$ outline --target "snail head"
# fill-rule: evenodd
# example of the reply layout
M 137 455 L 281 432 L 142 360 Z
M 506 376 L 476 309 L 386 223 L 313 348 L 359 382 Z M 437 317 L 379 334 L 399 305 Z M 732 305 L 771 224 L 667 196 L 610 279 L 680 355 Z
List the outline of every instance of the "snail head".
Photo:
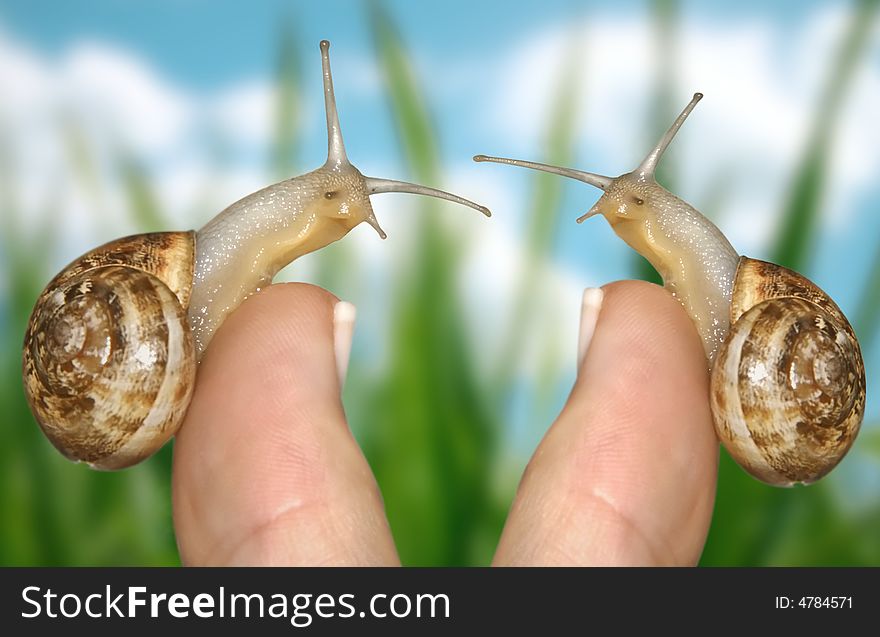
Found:
M 601 189 L 604 193 L 588 212 L 577 219 L 578 223 L 598 214 L 602 214 L 617 232 L 621 223 L 627 220 L 643 220 L 663 207 L 672 203 L 688 205 L 657 183 L 654 176 L 658 162 L 685 120 L 702 97 L 702 93 L 696 93 L 660 140 L 635 170 L 615 178 L 578 170 L 534 162 L 482 155 L 475 156 L 474 161 L 501 163 L 534 169 L 576 179 Z
M 304 198 L 310 201 L 315 222 L 313 230 L 320 234 L 327 233 L 341 236 L 364 221 L 374 228 L 381 238 L 387 238 L 372 210 L 370 195 L 393 192 L 420 194 L 448 200 L 474 208 L 487 216 L 492 216 L 487 208 L 451 193 L 407 182 L 364 176 L 347 158 L 339 121 L 329 60 L 329 42 L 325 40 L 320 43 L 322 59 L 324 92 L 328 137 L 328 156 L 324 165 L 304 176 L 304 181 L 314 188 L 313 196 Z

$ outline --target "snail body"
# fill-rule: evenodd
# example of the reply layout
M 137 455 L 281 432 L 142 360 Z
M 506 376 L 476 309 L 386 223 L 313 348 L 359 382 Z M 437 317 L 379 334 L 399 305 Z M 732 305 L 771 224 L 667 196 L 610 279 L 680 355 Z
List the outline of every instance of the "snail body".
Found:
M 278 271 L 295 259 L 338 240 L 364 221 L 386 238 L 371 207 L 370 195 L 387 192 L 404 192 L 427 195 L 465 204 L 489 216 L 486 208 L 450 193 L 414 184 L 364 176 L 347 159 L 341 133 L 329 64 L 329 42 L 320 42 L 328 136 L 328 156 L 325 164 L 311 172 L 271 185 L 230 205 L 199 230 L 135 235 L 106 244 L 75 260 L 49 283 L 39 297 L 28 324 L 23 353 L 23 375 L 26 398 L 39 425 L 53 445 L 66 457 L 101 469 L 119 469 L 135 464 L 158 450 L 179 429 L 192 395 L 197 367 L 219 325 L 244 299 L 271 283 Z
M 733 458 L 750 474 L 767 483 L 780 486 L 815 482 L 834 468 L 852 446 L 864 416 L 866 384 L 863 359 L 855 333 L 839 307 L 817 285 L 788 268 L 739 255 L 716 226 L 693 207 L 659 185 L 653 177 L 657 163 L 702 94 L 696 94 L 663 137 L 636 169 L 616 178 L 532 162 L 479 155 L 474 160 L 511 164 L 570 177 L 603 189 L 604 195 L 578 222 L 601 213 L 618 236 L 648 260 L 663 278 L 664 285 L 687 311 L 701 339 L 711 371 L 710 401 L 716 433 Z

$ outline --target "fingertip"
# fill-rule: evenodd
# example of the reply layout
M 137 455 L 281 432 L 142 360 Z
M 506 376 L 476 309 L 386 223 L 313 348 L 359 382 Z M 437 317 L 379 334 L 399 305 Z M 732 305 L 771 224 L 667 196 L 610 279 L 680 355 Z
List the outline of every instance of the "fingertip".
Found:
M 396 559 L 377 487 L 362 454 L 347 425 L 341 402 L 334 342 L 334 311 L 339 299 L 323 289 L 305 284 L 275 284 L 249 298 L 227 318 L 216 334 L 200 364 L 195 392 L 185 421 L 178 434 L 174 452 L 174 516 L 181 554 L 186 563 L 273 563 L 277 564 L 382 563 Z
M 331 336 L 333 331 L 326 329 L 333 324 L 329 320 L 333 315 L 333 309 L 340 300 L 327 290 L 314 285 L 302 283 L 283 283 L 266 287 L 245 300 L 226 320 L 220 328 L 206 351 L 205 357 L 213 351 L 227 350 L 231 347 L 233 351 L 250 350 L 256 345 L 259 354 L 264 349 L 274 349 L 279 338 L 284 345 L 296 342 L 306 344 Z M 271 332 L 272 340 L 265 338 L 267 332 Z
M 695 327 L 677 299 L 660 286 L 641 281 L 620 281 L 606 286 L 599 332 L 590 348 L 581 373 L 581 384 L 573 389 L 571 400 L 576 406 L 569 415 L 587 428 L 586 444 L 575 448 L 584 455 L 576 459 L 580 465 L 589 468 L 591 478 L 617 493 L 623 509 L 629 510 L 633 519 L 643 519 L 654 535 L 683 538 L 686 527 L 672 528 L 691 521 L 690 512 L 699 511 L 704 524 L 682 553 L 699 556 L 714 501 L 718 449 L 708 401 L 709 366 Z
M 713 503 L 718 446 L 711 423 L 708 402 L 708 367 L 697 332 L 678 301 L 660 286 L 638 281 L 621 281 L 604 286 L 601 312 L 570 398 L 533 457 L 514 503 L 496 560 L 500 563 L 536 563 L 627 564 L 692 563 L 698 559 L 708 528 Z
M 610 320 L 605 326 L 607 332 L 615 333 L 629 339 L 636 339 L 640 347 L 647 347 L 652 355 L 669 358 L 668 354 L 673 351 L 679 355 L 670 358 L 688 363 L 699 361 L 699 369 L 707 368 L 701 343 L 693 324 L 681 305 L 666 289 L 653 283 L 639 280 L 615 281 L 603 286 Z

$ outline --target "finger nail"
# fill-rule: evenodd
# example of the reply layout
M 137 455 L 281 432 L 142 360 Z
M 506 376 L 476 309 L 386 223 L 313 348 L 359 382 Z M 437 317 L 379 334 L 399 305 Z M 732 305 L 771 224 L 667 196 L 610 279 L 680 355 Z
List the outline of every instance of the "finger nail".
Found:
M 584 290 L 582 304 L 578 345 L 577 369 L 579 371 L 582 365 L 591 341 L 593 337 L 599 314 L 604 298 L 604 291 L 600 288 L 588 288 Z
M 348 367 L 352 343 L 354 326 L 356 317 L 356 307 L 349 302 L 341 301 L 334 306 L 333 320 L 334 330 L 334 348 L 340 390 L 343 387 Z

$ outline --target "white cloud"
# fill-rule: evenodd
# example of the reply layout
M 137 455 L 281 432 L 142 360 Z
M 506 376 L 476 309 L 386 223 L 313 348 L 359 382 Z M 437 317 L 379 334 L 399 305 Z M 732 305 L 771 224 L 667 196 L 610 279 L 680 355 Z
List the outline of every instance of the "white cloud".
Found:
M 198 226 L 232 201 L 269 183 L 264 164 L 273 124 L 274 90 L 269 78 L 255 77 L 204 95 L 178 86 L 131 52 L 102 43 L 82 41 L 53 61 L 0 31 L 0 83 L 10 89 L 0 101 L 1 134 L 11 140 L 25 220 L 35 228 L 49 201 L 61 201 L 59 216 L 69 242 L 62 261 L 89 247 L 96 235 L 131 230 L 123 194 L 113 167 L 120 140 L 146 164 L 166 219 L 178 227 Z M 810 126 L 814 102 L 848 18 L 843 8 L 824 8 L 792 34 L 771 25 L 688 20 L 679 29 L 677 85 L 683 105 L 694 89 L 707 94 L 674 146 L 681 173 L 679 193 L 698 206 L 721 173 L 730 176 L 729 197 L 722 205 L 719 224 L 742 252 L 759 255 L 776 223 L 778 211 Z M 578 167 L 613 174 L 631 169 L 647 150 L 647 110 L 656 70 L 651 31 L 642 18 L 602 15 L 544 30 L 507 48 L 497 48 L 463 68 L 438 63 L 427 90 L 461 105 L 461 91 L 480 77 L 479 93 L 470 96 L 467 116 L 454 129 L 482 151 L 528 156 L 535 153 L 562 73 L 572 54 L 584 94 L 578 122 Z M 523 262 L 522 216 L 528 200 L 522 172 L 476 167 L 464 158 L 435 185 L 491 206 L 496 216 L 487 221 L 471 211 L 450 209 L 447 221 L 468 245 L 462 284 L 475 333 L 505 322 Z M 841 227 L 852 214 L 858 197 L 875 188 L 880 170 L 880 129 L 875 123 L 880 91 L 877 64 L 859 71 L 835 136 L 827 221 Z M 381 296 L 395 266 L 410 257 L 415 218 L 407 195 L 376 197 L 376 211 L 391 238 L 381 243 L 368 227 L 358 229 L 345 241 L 369 271 L 367 278 Z M 582 286 L 623 276 L 605 263 L 590 263 L 591 273 L 550 267 L 544 285 L 561 310 L 543 315 L 541 329 L 573 334 Z M 354 126 L 358 101 L 379 99 L 383 84 L 374 61 L 343 51 L 334 57 L 334 73 L 345 125 Z M 71 164 L 63 116 L 81 127 L 95 162 L 97 193 Z M 323 124 L 319 78 L 311 67 L 304 78 L 302 126 L 315 133 Z M 206 126 L 230 145 L 230 157 L 220 162 L 210 157 L 203 144 Z M 394 176 L 400 165 L 380 153 L 363 160 L 370 174 Z M 295 279 L 311 277 L 312 262 L 306 259 L 292 272 Z M 499 331 L 492 328 L 478 344 L 491 352 Z M 579 202 L 595 201 L 594 194 L 578 192 Z M 880 56 L 880 43 L 872 39 L 873 60 Z M 317 53 L 303 63 L 317 64 Z
M 707 95 L 688 122 L 673 147 L 681 175 L 678 193 L 692 201 L 724 171 L 733 184 L 721 210 L 727 233 L 744 241 L 743 250 L 759 251 L 770 236 L 809 133 L 816 102 L 851 16 L 844 6 L 830 6 L 815 12 L 799 29 L 751 21 L 719 22 L 703 18 L 687 20 L 678 31 L 675 79 L 683 107 L 693 90 Z M 581 133 L 578 149 L 590 152 L 583 169 L 614 175 L 632 169 L 647 151 L 645 122 L 652 120 L 647 108 L 654 89 L 656 59 L 648 23 L 639 15 L 625 17 L 593 16 L 580 22 L 556 25 L 486 61 L 496 79 L 486 90 L 494 97 L 481 121 L 492 137 L 504 143 L 492 147 L 497 153 L 535 156 L 557 85 L 575 39 L 582 41 L 578 77 L 587 92 L 577 128 Z M 876 188 L 876 175 L 880 173 L 880 130 L 875 123 L 880 94 L 880 69 L 876 64 L 862 68 L 850 90 L 834 141 L 828 196 L 833 203 L 824 210 L 827 222 L 838 228 L 853 220 L 854 201 L 867 190 Z M 880 43 L 874 36 L 867 59 L 879 59 Z
M 206 102 L 206 109 L 211 115 L 212 124 L 233 142 L 241 145 L 265 147 L 269 140 L 275 116 L 274 110 L 276 97 L 275 91 L 266 80 L 253 80 L 244 85 L 235 87 Z
M 140 152 L 148 154 L 166 152 L 184 140 L 193 123 L 194 110 L 191 98 L 159 76 L 157 72 L 133 54 L 98 42 L 82 41 L 68 51 L 56 77 L 64 92 L 62 99 L 76 110 L 77 117 L 91 125 L 92 131 L 101 131 L 117 136 Z
M 4 118 L 21 117 L 41 111 L 55 93 L 50 72 L 46 67 L 46 63 L 26 47 L 12 39 L 0 28 L 0 75 L 3 79 L 5 88 L 3 98 L 0 102 L 0 111 Z

